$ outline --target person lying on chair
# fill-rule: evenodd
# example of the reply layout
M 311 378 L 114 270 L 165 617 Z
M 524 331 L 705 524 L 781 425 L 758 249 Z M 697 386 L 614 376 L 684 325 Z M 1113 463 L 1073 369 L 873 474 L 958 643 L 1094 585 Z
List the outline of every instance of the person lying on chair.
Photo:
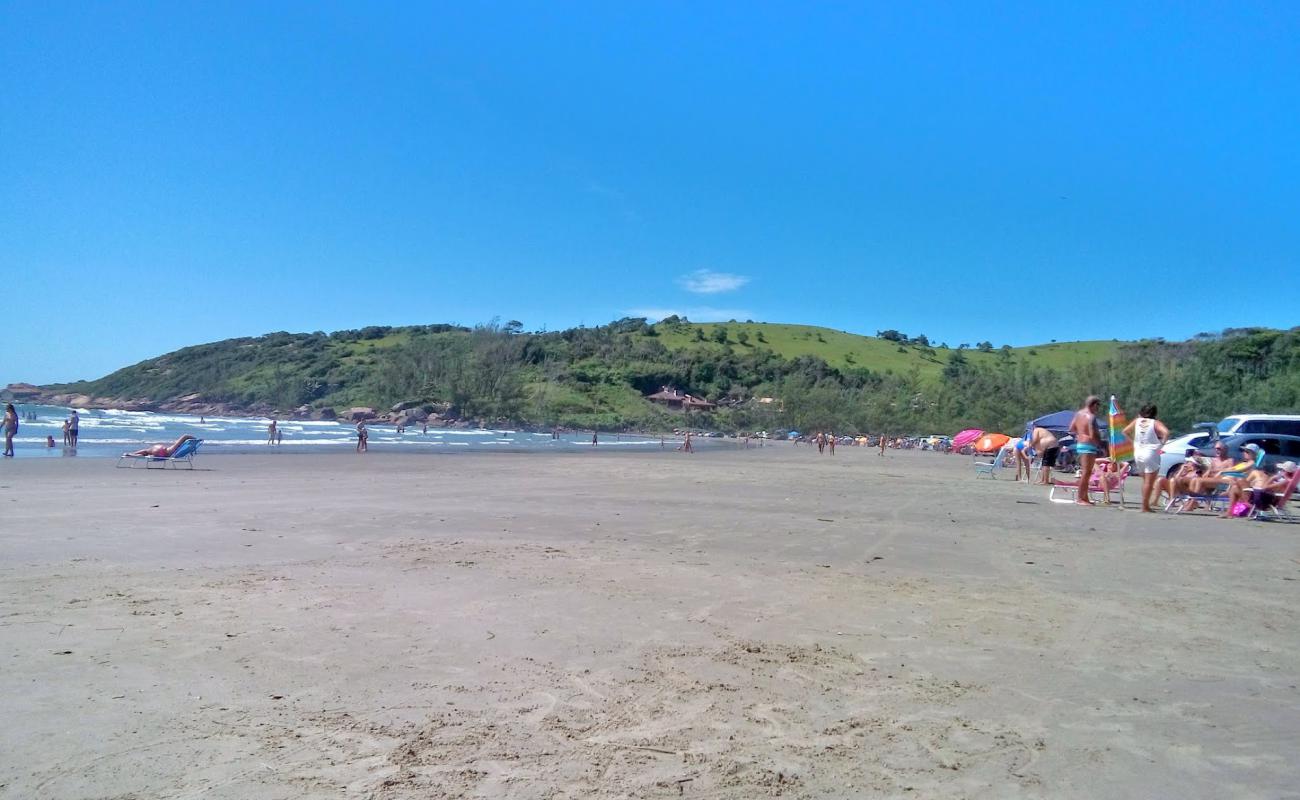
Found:
M 160 444 L 156 444 L 127 454 L 129 455 L 140 456 L 149 456 L 161 458 L 167 458 L 172 456 L 185 442 L 197 438 L 189 434 L 185 434 L 180 437 L 170 445 Z

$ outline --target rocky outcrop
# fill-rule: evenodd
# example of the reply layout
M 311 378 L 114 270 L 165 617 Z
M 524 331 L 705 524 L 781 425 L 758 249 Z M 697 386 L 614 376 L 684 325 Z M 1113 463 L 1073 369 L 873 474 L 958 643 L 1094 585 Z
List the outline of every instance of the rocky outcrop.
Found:
M 0 396 L 8 401 L 27 402 L 35 402 L 30 398 L 35 398 L 40 396 L 44 393 L 41 388 L 31 384 L 25 383 L 11 383 L 2 390 L 0 390 Z
M 345 414 L 345 419 L 355 422 L 362 420 L 370 420 L 378 417 L 374 409 L 370 407 L 351 407 Z

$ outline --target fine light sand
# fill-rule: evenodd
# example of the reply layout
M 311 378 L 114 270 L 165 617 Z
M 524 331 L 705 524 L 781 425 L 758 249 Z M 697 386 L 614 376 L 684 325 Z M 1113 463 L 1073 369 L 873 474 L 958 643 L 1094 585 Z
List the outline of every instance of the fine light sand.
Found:
M 196 473 L 120 471 L 104 460 L 17 461 L 0 468 L 0 798 L 750 798 L 754 797 L 1045 798 L 1300 798 L 1300 527 L 1049 505 L 1042 489 L 972 478 L 968 458 L 842 449 L 834 458 L 786 445 L 696 454 L 204 456 Z

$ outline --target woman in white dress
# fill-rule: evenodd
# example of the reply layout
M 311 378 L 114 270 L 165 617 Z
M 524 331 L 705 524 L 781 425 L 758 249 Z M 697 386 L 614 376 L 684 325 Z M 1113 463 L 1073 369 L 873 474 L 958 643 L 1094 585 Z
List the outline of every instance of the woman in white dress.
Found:
M 1142 479 L 1142 495 L 1141 512 L 1152 513 L 1152 501 L 1158 497 L 1159 489 L 1160 451 L 1170 435 L 1167 427 L 1157 419 L 1157 407 L 1153 404 L 1148 404 L 1141 407 L 1138 417 L 1124 429 L 1124 435 L 1134 442 L 1134 464 Z

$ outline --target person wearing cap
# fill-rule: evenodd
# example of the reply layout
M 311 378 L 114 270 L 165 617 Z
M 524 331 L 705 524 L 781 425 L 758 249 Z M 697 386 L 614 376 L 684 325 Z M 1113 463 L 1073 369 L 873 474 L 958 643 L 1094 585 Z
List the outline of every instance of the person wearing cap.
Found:
M 1227 506 L 1220 516 L 1226 518 L 1232 516 L 1233 506 L 1240 502 L 1246 502 L 1256 509 L 1270 509 L 1278 502 L 1297 469 L 1295 462 L 1287 461 L 1278 465 L 1278 471 L 1271 476 L 1262 469 L 1257 467 L 1251 470 L 1245 478 L 1232 483 L 1229 487 L 1227 497 Z
M 1220 485 L 1242 477 L 1255 463 L 1257 455 L 1246 448 L 1251 447 L 1258 449 L 1256 445 L 1248 445 L 1241 448 L 1240 457 L 1236 459 L 1229 457 L 1229 450 L 1223 442 L 1217 442 L 1214 447 L 1215 455 L 1210 461 L 1204 476 L 1193 483 L 1192 488 L 1196 494 L 1208 494 Z
M 1254 456 L 1243 451 L 1240 459 L 1230 458 L 1228 445 L 1219 439 L 1213 446 L 1214 456 L 1210 459 L 1203 476 L 1188 479 L 1178 494 L 1185 494 L 1206 496 L 1216 494 L 1221 488 L 1239 479 L 1255 460 Z M 1189 511 L 1197 508 L 1198 504 L 1196 500 L 1188 500 L 1182 510 Z M 1181 488 L 1175 484 L 1174 489 Z

